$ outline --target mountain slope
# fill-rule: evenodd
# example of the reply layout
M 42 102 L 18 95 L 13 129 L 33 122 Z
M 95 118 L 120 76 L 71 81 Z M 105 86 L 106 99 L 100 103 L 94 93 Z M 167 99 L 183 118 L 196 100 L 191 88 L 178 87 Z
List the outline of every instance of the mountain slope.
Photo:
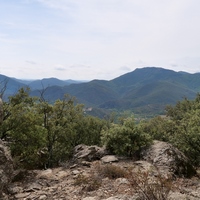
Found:
M 129 73 L 128 73 L 109 81 L 101 80 L 94 80 L 90 82 L 66 85 L 65 81 L 61 81 L 57 79 L 49 79 L 47 80 L 43 79 L 44 83 L 43 88 L 46 88 L 44 96 L 48 101 L 52 102 L 58 99 L 62 99 L 65 93 L 76 97 L 79 103 L 98 108 L 124 110 L 131 110 L 135 112 L 158 112 L 163 111 L 167 104 L 174 104 L 186 97 L 189 99 L 193 99 L 198 91 L 200 93 L 200 73 L 192 74 L 184 72 L 174 72 L 176 71 L 161 68 L 151 67 L 147 67 L 145 68 L 137 69 Z M 32 91 L 31 95 L 36 96 L 40 96 L 41 82 L 37 81 L 38 82 L 32 83 L 36 89 Z
M 24 84 L 12 78 L 0 74 L 0 92 L 5 89 L 4 96 L 3 95 L 4 99 L 7 99 L 9 95 L 10 96 L 14 94 L 17 93 L 18 90 L 23 87 L 26 87 L 26 84 Z
M 48 87 L 55 86 L 62 86 L 60 87 L 72 84 L 81 83 L 81 81 L 68 80 L 62 81 L 64 80 L 60 80 L 56 78 L 45 78 L 41 80 L 36 80 L 29 83 L 28 86 L 33 90 L 40 89 L 44 89 Z

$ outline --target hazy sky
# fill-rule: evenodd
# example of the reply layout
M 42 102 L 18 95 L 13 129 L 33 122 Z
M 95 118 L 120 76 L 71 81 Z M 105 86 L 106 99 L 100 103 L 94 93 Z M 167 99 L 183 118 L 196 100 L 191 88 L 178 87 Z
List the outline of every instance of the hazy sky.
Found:
M 0 74 L 18 78 L 29 79 L 37 79 L 51 77 L 56 77 L 60 79 L 68 79 L 83 80 L 100 79 L 109 80 L 138 68 L 149 66 L 154 66 L 193 73 L 200 72 L 200 0 L 0 0 Z

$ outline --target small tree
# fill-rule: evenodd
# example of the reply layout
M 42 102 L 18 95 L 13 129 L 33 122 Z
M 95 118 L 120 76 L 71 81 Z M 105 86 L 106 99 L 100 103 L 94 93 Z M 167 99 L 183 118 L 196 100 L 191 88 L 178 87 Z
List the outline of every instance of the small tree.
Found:
M 150 136 L 141 131 L 141 129 L 137 126 L 136 126 L 133 118 L 127 118 L 129 119 L 125 119 L 122 125 L 116 124 L 112 124 L 110 128 L 107 129 L 102 131 L 102 135 L 101 139 L 103 144 L 106 145 L 107 149 L 113 153 L 120 155 L 133 156 L 135 152 L 141 149 L 141 147 L 145 146 L 149 144 L 150 144 L 151 140 Z
M 84 116 L 84 118 L 83 118 L 77 122 L 77 128 L 76 126 L 77 132 L 76 145 L 82 143 L 86 145 L 101 145 L 101 130 L 102 132 L 103 128 L 108 127 L 108 122 L 107 122 L 104 120 L 100 119 L 96 117 L 90 116 Z
M 200 164 L 200 132 L 200 94 L 197 94 L 196 98 L 193 100 L 189 100 L 185 99 L 181 102 L 178 102 L 175 106 L 171 106 L 167 107 L 167 114 L 169 118 L 173 121 L 176 127 L 176 131 L 174 133 L 174 137 L 171 137 L 170 142 L 171 142 L 188 156 L 191 160 L 194 165 L 199 166 Z
M 41 122 L 42 116 L 37 114 L 35 104 L 36 99 L 29 96 L 29 88 L 21 88 L 15 96 L 10 97 L 8 102 L 3 105 L 5 105 L 4 114 L 4 120 L 1 126 L 1 137 L 2 137 L 10 142 L 10 146 L 13 157 L 18 160 L 17 164 L 21 164 L 27 167 L 34 167 L 40 165 L 40 161 L 38 155 L 38 151 L 44 147 L 45 141 L 45 129 L 40 126 Z
M 177 132 L 177 127 L 174 121 L 167 118 L 164 118 L 160 116 L 158 116 L 154 118 L 147 121 L 140 122 L 140 127 L 144 133 L 149 134 L 152 139 L 157 140 L 168 142 L 171 141 L 172 137 L 173 139 L 175 135 L 176 130 Z

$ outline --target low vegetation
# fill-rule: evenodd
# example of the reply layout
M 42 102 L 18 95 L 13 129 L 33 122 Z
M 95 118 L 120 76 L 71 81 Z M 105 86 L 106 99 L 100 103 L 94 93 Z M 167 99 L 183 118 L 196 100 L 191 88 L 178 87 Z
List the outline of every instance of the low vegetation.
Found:
M 170 192 L 176 188 L 171 178 L 161 176 L 161 174 L 157 173 L 159 174 L 155 177 L 152 177 L 152 175 L 150 175 L 150 171 L 146 171 L 142 172 L 143 171 L 139 171 L 137 172 L 132 172 L 128 174 L 128 180 L 130 184 L 130 188 L 135 192 L 137 192 L 140 200 L 167 200 L 169 196 Z
M 112 123 L 108 128 L 103 130 L 101 140 L 104 145 L 106 145 L 107 149 L 111 152 L 118 155 L 130 156 L 131 157 L 132 156 L 143 147 L 148 145 L 151 143 L 152 139 L 149 134 L 144 132 L 140 127 L 139 125 L 136 125 L 133 117 L 125 119 L 123 119 L 120 124 L 114 124 Z
M 105 145 L 110 152 L 120 155 L 130 156 L 131 157 L 136 155 L 142 147 L 149 145 L 155 139 L 169 142 L 176 146 L 188 156 L 191 160 L 192 164 L 198 167 L 200 164 L 200 111 L 200 94 L 198 94 L 194 100 L 185 99 L 174 106 L 168 106 L 166 109 L 166 117 L 156 117 L 147 121 L 141 121 L 136 123 L 134 117 L 130 117 L 117 120 L 112 118 L 105 120 L 85 115 L 83 111 L 84 106 L 77 103 L 73 97 L 66 95 L 62 100 L 58 100 L 52 104 L 45 100 L 42 92 L 40 98 L 33 97 L 29 95 L 29 88 L 21 88 L 15 96 L 10 96 L 8 101 L 3 103 L 3 120 L 0 127 L 0 138 L 7 141 L 10 146 L 12 153 L 14 159 L 17 167 L 21 167 L 29 169 L 38 168 L 53 167 L 59 165 L 59 163 L 69 160 L 72 154 L 73 148 L 77 145 L 82 143 L 88 145 Z
M 128 173 L 127 174 L 127 170 L 116 165 L 110 164 L 106 164 L 108 165 L 98 165 L 95 167 L 97 170 L 98 171 L 98 175 L 104 178 L 107 177 L 110 179 L 124 178 L 127 177 Z
M 83 192 L 94 191 L 99 189 L 102 185 L 102 179 L 107 179 L 114 181 L 118 179 L 124 180 L 117 186 L 119 191 L 121 186 L 122 188 L 124 183 L 128 189 L 130 194 L 137 194 L 138 198 L 136 199 L 145 200 L 167 200 L 171 191 L 176 190 L 177 186 L 170 177 L 165 177 L 160 174 L 159 171 L 155 171 L 156 175 L 155 177 L 151 171 L 145 171 L 135 170 L 133 167 L 125 168 L 121 166 L 113 164 L 104 164 L 96 163 L 95 167 L 95 171 L 93 171 L 88 175 L 79 174 L 74 180 L 74 186 L 80 186 Z
M 74 183 L 74 185 L 77 186 L 81 186 L 83 190 L 89 192 L 93 191 L 98 190 L 101 186 L 102 181 L 99 176 L 94 176 L 94 174 L 90 175 L 91 176 L 86 176 L 82 174 L 80 174 L 75 178 Z

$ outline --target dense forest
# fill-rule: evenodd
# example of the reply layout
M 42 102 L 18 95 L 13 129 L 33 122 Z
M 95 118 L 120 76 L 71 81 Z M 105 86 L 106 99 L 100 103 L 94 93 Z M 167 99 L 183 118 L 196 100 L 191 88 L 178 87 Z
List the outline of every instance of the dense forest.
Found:
M 199 167 L 200 162 L 200 94 L 197 94 L 195 99 L 191 100 L 185 99 L 179 102 L 174 106 L 166 106 L 166 116 L 158 116 L 148 120 L 144 120 L 136 121 L 134 115 L 127 117 L 115 117 L 114 113 L 109 117 L 102 119 L 84 114 L 84 105 L 77 103 L 74 97 L 67 95 L 62 99 L 56 101 L 52 104 L 45 100 L 43 92 L 39 97 L 31 97 L 29 88 L 22 88 L 14 95 L 9 97 L 8 101 L 3 102 L 3 112 L 2 121 L 0 127 L 0 138 L 6 141 L 10 147 L 15 163 L 16 167 L 23 167 L 29 169 L 41 168 L 58 166 L 60 163 L 65 162 L 70 159 L 75 146 L 79 144 L 106 146 L 109 151 L 116 154 L 131 157 L 135 156 L 140 149 L 150 144 L 154 140 L 158 140 L 170 142 L 188 156 L 194 166 Z

